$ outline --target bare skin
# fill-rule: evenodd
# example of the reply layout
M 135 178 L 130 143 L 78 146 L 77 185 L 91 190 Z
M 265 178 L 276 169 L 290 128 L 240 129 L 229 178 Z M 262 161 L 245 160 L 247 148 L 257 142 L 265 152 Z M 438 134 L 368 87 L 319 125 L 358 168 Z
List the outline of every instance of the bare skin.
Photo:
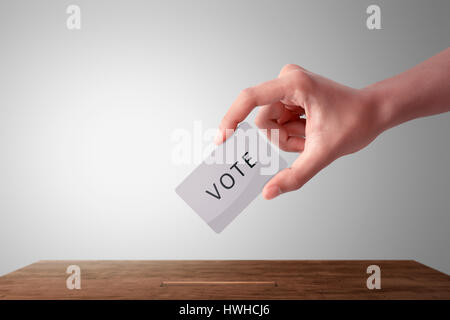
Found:
M 450 47 L 409 70 L 396 76 L 376 83 L 362 89 L 350 88 L 304 69 L 296 65 L 285 65 L 277 78 L 243 90 L 222 119 L 216 139 L 216 145 L 227 139 L 227 131 L 236 129 L 237 125 L 244 120 L 255 107 L 261 106 L 255 122 L 260 129 L 279 129 L 279 146 L 282 150 L 290 152 L 300 152 L 299 156 L 290 167 L 279 172 L 264 186 L 263 195 L 266 199 L 272 199 L 283 193 L 299 189 L 317 173 L 339 157 L 359 151 L 373 141 L 383 131 L 413 119 L 450 111 Z

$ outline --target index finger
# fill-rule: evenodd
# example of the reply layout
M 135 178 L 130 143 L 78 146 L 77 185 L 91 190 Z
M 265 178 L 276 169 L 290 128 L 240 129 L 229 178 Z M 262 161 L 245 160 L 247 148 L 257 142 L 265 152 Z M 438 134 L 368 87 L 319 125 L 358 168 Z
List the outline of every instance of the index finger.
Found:
M 240 93 L 238 97 L 231 106 L 221 121 L 219 128 L 219 132 L 215 141 L 218 145 L 228 138 L 228 132 L 235 130 L 238 124 L 244 120 L 255 107 L 273 103 L 281 100 L 285 97 L 286 79 L 284 78 L 278 78 L 262 83 L 256 86 L 245 89 Z

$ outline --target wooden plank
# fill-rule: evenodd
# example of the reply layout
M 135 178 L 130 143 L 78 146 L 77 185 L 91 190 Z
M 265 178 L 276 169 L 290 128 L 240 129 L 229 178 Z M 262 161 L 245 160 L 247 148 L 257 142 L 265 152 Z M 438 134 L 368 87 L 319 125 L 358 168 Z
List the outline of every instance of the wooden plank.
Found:
M 276 287 L 277 283 L 274 281 L 213 281 L 209 280 L 207 281 L 162 281 L 161 286 L 164 287 L 187 286 L 209 286 L 213 285 L 228 286 L 237 286 L 237 285 L 246 287 L 249 286 L 263 286 Z
M 450 276 L 414 261 L 406 260 L 394 260 L 360 261 L 354 260 L 340 261 L 336 260 L 318 261 L 286 260 L 223 260 L 129 261 L 40 261 L 6 275 L 0 278 L 0 299 L 450 299 Z M 66 285 L 66 268 L 70 265 L 78 265 L 81 269 L 81 290 L 67 290 Z M 381 290 L 370 290 L 366 288 L 367 267 L 374 264 L 381 267 Z

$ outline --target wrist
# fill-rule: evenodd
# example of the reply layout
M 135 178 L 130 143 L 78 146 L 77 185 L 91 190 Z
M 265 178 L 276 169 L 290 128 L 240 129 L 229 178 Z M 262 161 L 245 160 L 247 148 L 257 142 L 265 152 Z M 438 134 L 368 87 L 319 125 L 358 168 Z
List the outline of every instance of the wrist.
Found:
M 397 125 L 396 121 L 397 118 L 395 112 L 395 102 L 392 98 L 394 95 L 378 83 L 377 83 L 361 89 L 363 93 L 368 108 L 371 108 L 373 121 L 377 130 L 379 134 Z

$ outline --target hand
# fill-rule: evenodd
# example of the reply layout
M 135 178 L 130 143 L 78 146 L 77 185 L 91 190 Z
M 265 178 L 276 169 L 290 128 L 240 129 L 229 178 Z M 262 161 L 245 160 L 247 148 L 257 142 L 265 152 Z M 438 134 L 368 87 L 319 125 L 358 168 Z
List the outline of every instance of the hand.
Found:
M 247 89 L 243 90 L 226 114 L 221 123 L 216 143 L 221 143 L 225 138 L 225 129 L 236 129 L 238 123 L 244 120 L 254 107 L 262 105 L 255 122 L 258 128 L 266 129 L 270 140 L 270 129 L 279 129 L 279 147 L 284 151 L 301 153 L 291 167 L 283 170 L 273 177 L 264 187 L 263 196 L 267 199 L 272 199 L 280 194 L 298 189 L 322 169 L 336 159 L 344 155 L 355 152 L 366 146 L 381 132 L 383 127 L 379 121 L 378 111 L 372 100 L 368 90 L 358 90 L 347 87 L 310 72 L 296 65 L 287 65 L 282 69 L 278 78 Z
M 381 81 L 363 89 L 354 89 L 340 84 L 308 71 L 296 65 L 287 65 L 282 69 L 278 78 L 244 90 L 230 108 L 220 124 L 220 130 L 216 140 L 217 145 L 221 143 L 227 138 L 228 131 L 236 129 L 239 122 L 243 121 L 256 106 L 262 106 L 256 119 L 257 127 L 267 129 L 270 138 L 270 129 L 279 129 L 279 146 L 282 150 L 301 153 L 291 167 L 280 172 L 269 181 L 264 188 L 263 195 L 266 199 L 271 199 L 282 193 L 297 190 L 322 169 L 341 156 L 355 152 L 366 146 L 383 131 L 404 122 L 417 118 L 450 111 L 450 47 L 411 69 L 391 78 Z

